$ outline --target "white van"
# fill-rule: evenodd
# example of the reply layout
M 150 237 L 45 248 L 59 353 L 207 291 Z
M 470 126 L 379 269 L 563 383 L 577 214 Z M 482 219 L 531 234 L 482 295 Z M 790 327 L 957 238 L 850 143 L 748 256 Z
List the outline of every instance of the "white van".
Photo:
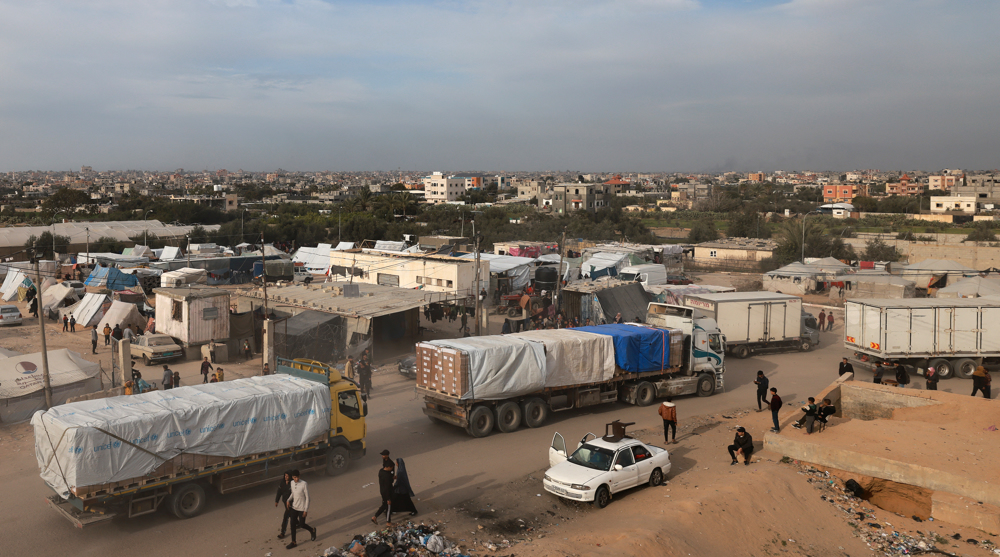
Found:
M 658 264 L 644 264 L 642 265 L 628 266 L 621 269 L 617 278 L 627 282 L 640 282 L 643 286 L 662 285 L 667 284 L 667 273 L 664 265 Z

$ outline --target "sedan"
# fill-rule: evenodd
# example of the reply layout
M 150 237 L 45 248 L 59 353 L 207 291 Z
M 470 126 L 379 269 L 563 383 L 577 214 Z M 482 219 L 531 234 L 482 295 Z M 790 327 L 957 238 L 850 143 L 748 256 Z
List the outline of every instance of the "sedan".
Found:
M 568 457 L 563 437 L 556 433 L 549 451 L 551 468 L 544 474 L 543 485 L 545 490 L 563 498 L 576 501 L 592 502 L 599 508 L 605 508 L 614 494 L 644 484 L 655 486 L 661 484 L 671 468 L 668 450 L 627 437 L 618 439 L 612 436 L 589 438 L 593 434 L 588 434 L 574 453 Z
M 416 379 L 416 354 L 411 354 L 400 360 L 398 360 L 398 370 L 401 375 L 412 379 Z
M 64 283 L 71 288 L 73 288 L 78 297 L 82 299 L 87 293 L 85 284 L 83 282 L 75 281 L 71 281 Z

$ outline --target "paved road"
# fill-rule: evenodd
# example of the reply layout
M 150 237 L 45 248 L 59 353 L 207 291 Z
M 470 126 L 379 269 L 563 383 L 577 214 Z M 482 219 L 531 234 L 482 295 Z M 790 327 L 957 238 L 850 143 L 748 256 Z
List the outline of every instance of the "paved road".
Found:
M 557 413 L 546 427 L 475 439 L 453 426 L 433 423 L 421 413 L 421 400 L 415 398 L 412 381 L 391 373 L 376 376 L 369 418 L 368 455 L 342 476 L 331 478 L 318 475 L 305 478 L 310 482 L 312 505 L 308 522 L 319 529 L 319 541 L 305 546 L 311 550 L 342 544 L 353 534 L 365 530 L 378 503 L 376 481 L 378 454 L 384 447 L 405 458 L 422 513 L 447 508 L 547 466 L 547 447 L 555 430 L 574 440 L 588 431 L 603 432 L 604 424 L 615 419 L 638 422 L 636 427 L 658 427 L 660 423 L 655 407 L 641 408 L 620 404 Z M 274 491 L 268 486 L 211 498 L 205 513 L 196 519 L 178 520 L 163 512 L 132 519 L 120 519 L 82 531 L 74 528 L 42 502 L 50 492 L 39 478 L 31 444 L 22 442 L 20 450 L 3 453 L 0 477 L 4 504 L 0 506 L 0 539 L 4 539 L 4 555 L 59 555 L 112 557 L 140 555 L 263 555 L 269 551 L 287 552 L 275 539 L 282 514 L 273 505 Z M 837 362 L 845 352 L 836 333 L 823 333 L 822 346 L 809 353 L 776 354 L 744 360 L 730 359 L 727 365 L 726 392 L 708 398 L 686 397 L 677 399 L 679 419 L 747 407 L 754 403 L 753 378 L 759 368 L 765 372 L 786 402 L 796 402 L 818 391 L 837 377 Z M 728 458 L 720 447 L 720 459 Z

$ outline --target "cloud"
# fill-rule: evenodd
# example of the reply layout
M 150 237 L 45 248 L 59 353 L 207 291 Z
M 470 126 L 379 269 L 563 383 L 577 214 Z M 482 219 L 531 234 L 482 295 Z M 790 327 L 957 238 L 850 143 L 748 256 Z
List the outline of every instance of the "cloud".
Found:
M 1000 56 L 987 33 L 970 32 L 1000 14 L 996 3 L 820 1 L 746 2 L 667 0 L 344 2 L 255 0 L 178 1 L 0 2 L 0 127 L 0 170 L 75 167 L 85 163 L 100 168 L 368 169 L 402 167 L 414 168 L 699 170 L 705 168 L 883 168 L 992 167 L 1000 137 L 995 125 Z

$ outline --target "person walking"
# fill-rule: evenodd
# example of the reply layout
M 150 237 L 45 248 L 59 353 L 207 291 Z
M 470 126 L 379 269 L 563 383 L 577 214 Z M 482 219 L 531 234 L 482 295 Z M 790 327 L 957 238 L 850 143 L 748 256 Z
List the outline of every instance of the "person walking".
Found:
M 98 354 L 96 352 L 99 336 L 97 330 L 97 324 L 92 327 L 91 341 L 92 343 L 92 354 Z
M 287 502 L 291 495 L 291 485 L 292 479 L 290 470 L 283 474 L 283 477 L 279 483 L 275 498 L 275 507 L 281 504 L 284 511 L 280 528 L 280 532 L 277 538 L 282 539 L 286 536 L 287 526 L 292 516 L 291 509 L 288 507 Z
M 468 317 L 466 312 L 463 307 L 463 310 L 461 314 L 461 321 L 460 332 L 466 330 L 467 328 Z
M 163 364 L 163 370 L 162 385 L 164 390 L 168 390 L 172 388 L 173 384 L 173 372 L 169 368 L 167 364 Z
M 728 451 L 732 459 L 731 465 L 738 465 L 738 455 L 743 455 L 745 465 L 749 466 L 753 450 L 753 443 L 751 435 L 747 433 L 745 428 L 741 426 L 737 428 L 737 432 L 732 445 L 728 446 Z
M 769 381 L 762 370 L 758 370 L 756 378 L 753 383 L 757 385 L 756 397 L 758 406 L 758 412 L 762 412 L 762 404 L 767 403 L 767 394 L 769 385 Z
M 396 471 L 391 500 L 391 508 L 395 513 L 408 512 L 411 517 L 418 514 L 412 499 L 415 495 L 411 487 L 404 462 L 402 458 L 396 458 Z
M 353 381 L 355 376 L 355 366 L 353 356 L 349 356 L 345 364 L 344 371 L 344 376 L 348 379 Z
M 307 482 L 301 480 L 298 470 L 292 470 L 291 474 L 292 480 L 290 487 L 291 493 L 289 499 L 286 503 L 286 507 L 292 511 L 291 522 L 291 543 L 286 546 L 287 550 L 297 547 L 296 535 L 298 527 L 310 532 L 311 536 L 311 541 L 315 541 L 316 537 L 316 529 L 306 524 L 306 520 L 310 502 L 308 491 Z
M 933 366 L 929 366 L 925 374 L 926 385 L 926 390 L 937 390 L 938 380 L 939 382 L 939 377 L 936 370 Z
M 77 322 L 74 315 L 70 314 L 69 322 L 70 328 L 70 332 L 75 333 L 75 326 Z
M 832 310 L 827 316 L 827 326 L 826 330 L 829 331 L 827 332 L 832 331 L 834 324 L 834 316 Z
M 105 346 L 111 345 L 110 344 L 112 329 L 108 323 L 106 323 L 103 332 L 105 342 Z
M 842 376 L 847 373 L 854 373 L 854 369 L 852 364 L 850 364 L 848 358 L 844 357 L 839 365 L 839 375 Z
M 821 310 L 821 311 L 817 319 L 818 326 L 820 331 L 825 330 L 826 324 L 826 315 L 825 310 Z
M 367 357 L 367 351 L 362 355 L 358 364 L 357 371 L 359 388 L 365 396 L 370 396 L 372 388 L 371 382 L 372 376 L 371 367 Z
M 179 372 L 175 371 L 173 373 L 173 377 L 172 388 L 177 388 L 181 386 L 181 381 Z
M 977 392 L 981 392 L 986 399 L 991 399 L 991 377 L 988 370 L 983 366 L 978 366 L 972 376 L 973 382 L 973 390 L 971 396 L 976 397 Z
M 774 427 L 771 431 L 779 434 L 780 430 L 778 415 L 779 411 L 783 404 L 782 400 L 778 394 L 776 388 L 770 388 L 770 397 L 769 406 L 772 414 L 772 418 Z
M 371 517 L 371 521 L 377 525 L 379 516 L 385 512 L 388 524 L 391 520 L 391 509 L 393 490 L 393 483 L 395 479 L 394 471 L 395 465 L 391 459 L 387 459 L 383 454 L 382 468 L 379 471 L 378 476 L 379 488 L 381 503 L 375 514 Z
M 200 371 L 203 376 L 203 383 L 209 383 L 209 372 L 213 370 L 213 367 L 209 360 L 206 356 L 201 364 Z
M 29 305 L 29 310 L 32 314 L 33 317 L 38 318 L 38 300 L 37 296 L 31 299 Z
M 672 431 L 673 439 L 673 443 L 676 444 L 676 427 L 677 419 L 676 406 L 672 401 L 672 397 L 668 397 L 659 407 L 658 412 L 663 421 L 664 440 L 665 444 L 669 444 L 670 440 L 668 437 L 668 430 Z
M 68 317 L 65 315 L 63 315 L 62 320 L 63 323 L 62 332 L 68 332 Z
M 910 378 L 908 373 L 904 365 L 898 362 L 895 365 L 895 374 L 896 380 L 900 387 L 901 388 L 906 388 L 910 382 Z
M 247 361 L 251 360 L 253 356 L 253 353 L 248 340 L 244 339 L 243 348 L 246 362 Z
M 881 385 L 884 373 L 884 368 L 881 362 L 875 364 L 876 365 L 874 370 L 873 383 Z

